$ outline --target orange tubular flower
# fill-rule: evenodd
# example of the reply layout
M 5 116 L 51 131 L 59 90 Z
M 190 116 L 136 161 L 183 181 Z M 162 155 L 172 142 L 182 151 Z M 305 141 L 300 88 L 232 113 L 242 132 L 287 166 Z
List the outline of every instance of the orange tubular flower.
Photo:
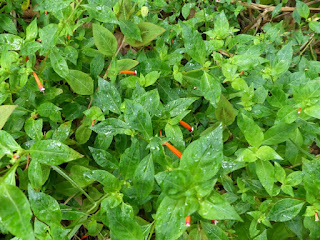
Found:
M 179 159 L 181 159 L 182 153 L 172 145 L 170 143 L 166 142 L 163 144 L 166 145 L 170 151 L 174 153 Z
M 33 72 L 33 75 L 40 90 L 44 95 L 44 91 L 45 89 L 42 84 L 39 78 L 35 72 Z
M 94 126 L 95 120 L 92 120 L 91 126 Z
M 185 128 L 188 129 L 189 132 L 193 132 L 193 127 L 192 127 L 187 123 L 181 120 L 181 121 L 178 122 Z
M 45 14 L 46 16 L 48 12 L 46 11 L 48 10 L 45 10 Z
M 186 226 L 190 226 L 191 222 L 191 216 L 190 215 L 186 217 L 185 220 L 185 224 Z
M 319 220 L 318 214 L 319 213 L 315 212 L 315 221 L 318 222 Z
M 84 239 L 90 236 L 86 234 L 87 235 L 82 236 L 81 239 Z
M 298 114 L 302 113 L 301 112 L 301 106 L 298 110 Z
M 123 74 L 133 75 L 137 75 L 137 71 L 136 70 L 134 71 L 128 70 L 124 70 L 119 72 Z
M 211 220 L 212 223 L 216 225 L 217 225 L 218 221 L 219 220 Z

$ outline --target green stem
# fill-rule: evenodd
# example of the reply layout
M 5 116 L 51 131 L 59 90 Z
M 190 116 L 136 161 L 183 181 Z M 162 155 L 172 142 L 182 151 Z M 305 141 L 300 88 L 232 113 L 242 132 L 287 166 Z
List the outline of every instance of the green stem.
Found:
M 299 146 L 291 139 L 288 140 L 292 142 L 290 143 L 293 143 L 299 150 L 299 151 L 303 153 L 313 160 L 317 159 L 310 153 L 303 149 Z
M 153 221 L 152 225 L 149 235 L 148 239 L 146 240 L 150 240 L 153 234 L 155 227 L 155 225 Z
M 71 178 L 59 167 L 57 166 L 52 166 L 50 167 L 54 170 L 64 178 L 76 188 L 87 197 L 89 201 L 93 204 L 97 204 L 96 203 L 82 188 Z

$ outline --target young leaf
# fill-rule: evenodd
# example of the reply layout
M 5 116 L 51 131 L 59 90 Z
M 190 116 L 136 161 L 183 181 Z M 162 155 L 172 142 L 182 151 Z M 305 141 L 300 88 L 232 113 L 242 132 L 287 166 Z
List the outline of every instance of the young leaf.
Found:
M 19 145 L 10 134 L 2 130 L 0 130 L 0 158 L 5 155 L 11 155 L 13 151 L 15 151 L 19 149 L 20 147 Z
M 223 154 L 222 150 L 223 146 L 222 137 L 222 125 L 219 125 L 216 129 L 212 131 L 208 134 L 201 137 L 197 140 L 191 143 L 185 150 L 181 158 L 180 164 L 180 168 L 184 170 L 189 171 L 193 177 L 196 182 L 202 182 L 211 179 L 220 169 L 223 158 Z
M 180 199 L 176 200 L 166 196 L 162 201 L 160 205 L 157 210 L 155 218 L 155 224 L 156 234 L 158 239 L 178 239 L 183 233 L 186 229 L 185 222 L 185 204 L 184 200 L 180 198 Z
M 141 201 L 143 200 L 152 192 L 154 184 L 154 168 L 152 156 L 153 155 L 149 154 L 139 163 L 134 174 L 133 181 L 136 192 L 139 200 Z
M 315 118 L 320 119 L 320 105 L 314 105 L 310 107 L 309 107 L 304 110 L 304 114 L 305 113 L 310 116 Z
M 92 170 L 84 173 L 85 177 L 89 178 L 89 179 L 97 181 L 101 183 L 104 187 L 103 190 L 104 188 L 105 193 L 118 192 L 121 188 L 121 184 L 119 180 L 112 174 L 104 170 Z
M 272 221 L 281 222 L 289 221 L 299 214 L 304 204 L 304 202 L 300 200 L 294 199 L 281 199 L 273 206 L 267 216 L 267 219 Z
M 216 16 L 214 23 L 214 34 L 217 39 L 224 39 L 228 36 L 230 31 L 229 29 L 229 25 L 228 21 L 224 12 L 222 11 L 221 13 Z
M 83 95 L 89 95 L 93 94 L 93 81 L 91 77 L 87 74 L 83 72 L 76 70 L 70 70 L 68 75 L 66 76 L 66 80 L 70 86 L 73 91 L 78 94 Z
M 172 118 L 177 116 L 187 109 L 193 102 L 197 100 L 198 99 L 194 97 L 191 97 L 187 98 L 180 98 L 172 101 L 168 103 L 165 107 L 165 109 L 169 111 Z
M 0 110 L 1 114 L 0 119 L 0 130 L 1 130 L 10 116 L 17 106 L 18 105 L 2 105 L 1 107 L 0 105 Z
M 31 158 L 35 161 L 39 161 L 41 163 L 48 165 L 59 165 L 63 163 L 71 161 L 82 157 L 82 155 L 77 152 L 66 145 L 58 141 L 54 140 L 41 140 L 32 145 L 30 149 Z
M 0 182 L 0 212 L 1 224 L 11 233 L 17 237 L 27 240 L 31 240 L 35 239 L 32 227 L 30 222 L 31 220 L 32 214 L 29 203 L 26 197 L 21 190 L 17 187 L 12 185 L 8 185 Z
M 153 135 L 153 130 L 151 118 L 148 112 L 139 104 L 135 102 L 130 100 L 126 100 L 125 103 L 126 107 L 125 109 L 124 116 L 126 121 L 130 126 L 136 130 L 141 132 L 145 137 L 146 139 L 150 139 Z
M 257 160 L 255 163 L 256 169 L 256 173 L 262 185 L 270 196 L 274 195 L 273 194 L 273 189 L 275 174 L 274 168 L 273 166 L 269 161 Z
M 297 11 L 301 17 L 305 18 L 306 19 L 307 19 L 310 13 L 310 10 L 307 4 L 301 1 L 296 1 L 296 5 Z
M 264 137 L 263 133 L 260 127 L 256 124 L 252 118 L 242 113 L 238 115 L 237 120 L 238 125 L 240 129 L 243 133 L 245 137 L 249 144 L 255 147 L 259 147 L 263 141 Z
M 275 150 L 268 146 L 261 146 L 256 153 L 256 156 L 262 160 L 266 161 L 271 160 L 277 159 L 278 160 L 282 160 L 282 158 L 281 156 L 277 154 Z
M 93 24 L 93 36 L 95 44 L 100 52 L 106 56 L 113 56 L 115 53 L 117 49 L 117 41 L 114 35 L 107 29 L 97 24 Z
M 126 43 L 127 42 L 132 46 L 134 47 L 138 47 L 146 45 L 164 32 L 165 32 L 165 29 L 154 24 L 149 22 L 142 22 L 138 24 L 139 29 L 140 29 L 142 41 L 138 41 L 133 39 L 126 39 Z
M 28 177 L 31 184 L 33 188 L 37 189 L 41 189 L 41 188 L 45 183 L 48 180 L 50 172 L 50 167 L 46 165 L 44 165 L 37 161 L 31 161 L 29 165 L 28 172 Z
M 200 207 L 198 211 L 198 212 L 203 218 L 211 220 L 222 220 L 226 219 L 242 221 L 241 217 L 240 217 L 236 211 L 233 206 L 231 206 L 229 202 L 225 199 L 218 193 L 217 192 L 213 192 L 210 197 L 200 202 Z
M 50 56 L 51 64 L 54 70 L 57 74 L 63 78 L 65 78 L 67 77 L 69 73 L 69 69 L 66 61 L 59 52 L 58 48 L 54 47 L 56 48 L 51 49 L 50 54 Z
M 29 199 L 33 213 L 38 219 L 48 224 L 49 225 L 53 223 L 60 224 L 60 222 L 62 218 L 61 211 L 58 202 L 52 197 L 51 196 L 44 193 L 35 191 L 29 184 L 28 189 Z
M 200 89 L 204 95 L 205 99 L 206 99 L 215 107 L 216 107 L 220 99 L 221 91 L 220 82 L 214 77 L 205 72 L 204 73 L 200 82 Z
M 120 163 L 119 167 L 124 180 L 131 179 L 134 175 L 135 171 L 137 168 L 140 161 L 140 146 L 139 141 L 135 138 L 131 138 L 131 146 L 125 150 L 125 152 L 121 155 L 120 159 Z
M 78 127 L 75 133 L 75 137 L 77 142 L 80 144 L 85 144 L 90 138 L 92 131 L 89 127 L 83 124 L 82 125 Z
M 58 107 L 57 106 L 50 102 L 46 102 L 42 104 L 37 108 L 37 112 L 38 112 L 40 116 L 44 117 L 48 117 L 51 120 L 55 122 L 62 122 L 60 110 L 62 109 Z

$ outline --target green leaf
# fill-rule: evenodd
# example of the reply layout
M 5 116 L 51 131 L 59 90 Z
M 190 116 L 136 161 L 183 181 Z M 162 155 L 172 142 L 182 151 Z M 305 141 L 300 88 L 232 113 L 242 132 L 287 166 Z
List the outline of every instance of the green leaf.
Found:
M 279 155 L 277 153 L 274 149 L 268 146 L 261 146 L 256 153 L 256 156 L 262 160 L 266 161 L 271 160 L 276 160 L 274 159 L 281 160 L 282 160 L 282 157 Z
M 40 116 L 44 117 L 48 117 L 51 120 L 55 122 L 62 122 L 60 110 L 62 109 L 58 107 L 57 106 L 50 102 L 47 102 L 42 104 L 37 108 L 37 112 L 38 112 Z
M 107 29 L 97 24 L 93 24 L 93 36 L 95 44 L 97 47 L 99 52 L 100 52 L 106 56 L 113 56 L 115 53 L 117 49 L 117 41 L 114 35 Z
M 214 77 L 205 72 L 204 73 L 200 82 L 200 89 L 202 92 L 205 98 L 206 99 L 215 107 L 217 107 L 217 105 L 220 99 L 221 91 L 220 82 Z
M 157 81 L 160 76 L 160 72 L 154 71 L 153 71 L 149 73 L 145 76 L 145 80 L 144 87 L 147 87 L 152 85 Z
M 0 158 L 2 158 L 2 156 L 7 155 L 12 156 L 12 152 L 17 150 L 21 147 L 19 145 L 10 134 L 2 130 L 0 130 Z
M 120 159 L 120 163 L 119 168 L 120 166 L 120 171 L 124 180 L 127 180 L 133 177 L 136 170 L 140 161 L 140 146 L 139 141 L 135 138 L 131 138 L 131 146 L 125 150 L 125 152 L 121 155 Z
M 282 199 L 277 202 L 271 209 L 267 216 L 267 219 L 272 221 L 281 222 L 289 221 L 299 214 L 304 204 L 304 202 L 300 200 L 295 199 L 291 199 L 287 198 L 289 199 Z
M 166 196 L 161 202 L 159 208 L 158 206 L 157 212 L 155 218 L 155 226 L 157 239 L 165 240 L 178 239 L 183 233 L 187 228 L 185 225 L 185 202 L 181 199 L 176 200 Z
M 119 71 L 125 70 L 129 70 L 133 68 L 139 64 L 139 62 L 135 60 L 131 59 L 119 59 L 121 60 L 117 60 L 117 67 Z
M 70 86 L 73 91 L 78 94 L 83 95 L 89 95 L 93 94 L 93 81 L 91 77 L 87 74 L 83 72 L 76 70 L 70 70 L 68 75 L 66 76 L 66 80 Z
M 168 103 L 165 107 L 165 109 L 169 111 L 172 118 L 177 116 L 186 110 L 193 102 L 197 100 L 198 99 L 194 97 L 191 97 L 187 98 L 180 98 L 172 101 Z
M 303 174 L 302 171 L 296 171 L 291 173 L 286 177 L 285 182 L 285 184 L 290 186 L 294 186 L 298 185 L 302 182 L 303 178 Z
M 166 123 L 165 131 L 166 137 L 168 137 L 171 143 L 178 149 L 182 151 L 185 149 L 185 143 L 183 139 L 183 135 L 180 127 L 176 125 L 172 125 L 168 123 L 167 125 Z
M 90 138 L 92 131 L 89 127 L 83 124 L 82 125 L 78 127 L 75 133 L 75 137 L 77 142 L 80 144 L 85 144 Z
M 233 220 L 242 221 L 241 217 L 240 217 L 236 211 L 233 206 L 231 206 L 229 202 L 225 199 L 218 193 L 217 192 L 213 192 L 208 198 L 200 202 L 200 207 L 198 211 L 201 217 L 202 217 L 209 220 L 222 220 L 226 219 Z
M 275 172 L 275 177 L 279 182 L 283 184 L 285 180 L 286 176 L 285 170 L 284 170 L 278 162 L 275 162 L 274 164 L 275 168 L 274 166 Z
M 107 226 L 108 225 L 111 231 L 111 236 L 115 236 L 113 237 L 117 239 L 122 239 L 139 240 L 143 239 L 143 234 L 141 228 L 138 223 L 134 220 L 132 216 L 130 216 L 130 211 L 133 211 L 127 207 L 123 207 L 124 203 L 120 206 L 118 206 L 114 208 L 107 208 L 103 209 L 107 214 L 108 222 Z
M 320 23 L 317 21 L 310 21 L 309 23 L 309 27 L 312 31 L 316 33 L 320 33 Z
M 34 120 L 33 118 L 28 118 L 30 119 L 26 120 L 24 127 L 26 133 L 30 138 L 35 140 L 37 141 L 41 140 L 43 136 L 42 132 L 43 124 L 43 119 Z
M 0 34 L 0 51 L 4 51 L 3 50 L 6 46 L 7 50 L 20 50 L 21 47 L 24 41 L 23 40 L 23 39 L 18 36 L 11 34 Z
M 229 24 L 224 12 L 222 11 L 221 13 L 216 16 L 214 23 L 214 34 L 216 39 L 224 39 L 228 36 L 230 31 L 229 28 Z
M 199 63 L 203 65 L 205 62 L 207 54 L 205 44 L 200 34 L 197 30 L 186 24 L 181 24 L 182 26 L 182 36 L 183 38 L 186 51 L 190 56 L 192 59 Z
M 30 149 L 30 153 L 33 160 L 48 165 L 59 165 L 63 163 L 71 161 L 82 157 L 82 155 L 66 145 L 58 141 L 54 140 L 41 140 L 32 145 Z
M 105 193 L 118 192 L 121 188 L 121 184 L 120 182 L 115 176 L 108 172 L 103 170 L 91 170 L 93 171 L 88 171 L 84 173 L 85 177 L 99 182 L 104 186 L 103 190 L 104 188 Z
M 109 118 L 96 125 L 91 127 L 92 130 L 97 133 L 103 134 L 106 136 L 111 136 L 119 134 L 125 134 L 129 135 L 132 133 L 128 124 L 124 122 L 119 119 L 113 118 Z
M 277 5 L 272 12 L 272 18 L 276 16 L 276 14 L 277 16 L 280 11 L 281 11 L 282 5 L 282 3 L 281 3 Z
M 15 236 L 20 238 L 24 240 L 30 240 L 35 239 L 32 227 L 30 222 L 31 220 L 32 214 L 29 203 L 26 197 L 23 193 L 18 187 L 11 185 L 7 185 L 3 183 L 0 183 L 0 214 L 1 222 L 7 230 Z
M 304 114 L 305 113 L 310 116 L 316 118 L 320 119 L 320 105 L 312 105 L 314 106 L 309 107 L 304 110 Z
M 141 132 L 145 137 L 146 139 L 150 139 L 153 135 L 153 130 L 151 118 L 148 112 L 139 104 L 135 102 L 130 100 L 126 100 L 125 103 L 126 106 L 124 114 L 125 121 L 134 129 Z
M 201 225 L 205 232 L 209 240 L 227 240 L 229 239 L 226 233 L 219 227 L 214 224 L 206 222 L 201 222 Z
M 45 183 L 48 180 L 50 172 L 50 167 L 46 165 L 44 165 L 37 161 L 31 161 L 29 165 L 28 172 L 28 177 L 31 184 L 33 188 L 37 189 L 41 189 L 41 188 Z
M 37 18 L 36 18 L 27 26 L 26 31 L 26 38 L 27 42 L 28 40 L 32 40 L 36 39 L 37 35 L 38 35 Z
M 50 54 L 50 58 L 52 67 L 54 70 L 60 77 L 65 78 L 69 75 L 69 69 L 66 61 L 59 52 L 58 48 L 54 47 L 56 48 L 51 49 Z
M 94 148 L 89 146 L 89 149 L 96 163 L 100 166 L 107 169 L 116 169 L 118 166 L 118 162 L 116 158 L 111 154 L 105 150 L 101 149 Z
M 140 42 L 142 41 L 140 29 L 139 29 L 138 25 L 133 22 L 128 20 L 123 20 L 125 21 L 120 21 L 120 29 L 123 34 L 127 37 L 131 38 L 133 40 L 140 41 Z
M 296 3 L 296 7 L 297 11 L 301 17 L 305 18 L 306 19 L 307 19 L 310 13 L 310 10 L 307 4 L 301 1 L 299 1 L 297 0 Z
M 142 41 L 138 41 L 130 38 L 126 39 L 126 43 L 127 41 L 131 46 L 136 47 L 138 47 L 146 45 L 164 32 L 165 32 L 165 29 L 154 24 L 149 22 L 142 22 L 138 24 L 138 27 L 140 30 Z
M 0 14 L 0 28 L 1 32 L 5 31 L 13 34 L 17 34 L 16 26 L 15 25 L 10 17 L 4 14 Z
M 48 24 L 48 25 L 39 30 L 39 35 L 42 42 L 42 45 L 44 50 L 47 51 L 53 48 L 56 44 L 56 43 L 58 36 L 58 24 Z
M 236 113 L 231 103 L 222 95 L 220 96 L 220 100 L 216 109 L 215 110 L 215 114 L 217 119 L 227 126 L 231 125 L 234 121 L 236 116 Z
M 220 124 L 216 129 L 212 131 L 208 134 L 201 137 L 197 140 L 191 143 L 184 151 L 180 161 L 180 168 L 184 170 L 189 171 L 193 177 L 196 182 L 202 182 L 210 179 L 219 171 L 223 159 L 223 155 L 222 148 L 223 150 L 222 133 L 222 127 Z
M 273 188 L 275 175 L 275 171 L 273 166 L 269 161 L 257 160 L 255 163 L 256 169 L 256 173 L 262 185 L 270 196 L 274 195 L 273 194 Z
M 97 1 L 96 4 L 84 4 L 80 6 L 82 6 L 89 11 L 89 16 L 90 16 L 96 19 L 101 22 L 108 23 L 118 23 L 117 17 L 110 7 L 106 6 L 101 0 L 99 5 L 99 1 Z
M 93 104 L 96 105 L 101 108 L 104 112 L 109 110 L 115 113 L 120 114 L 121 96 L 117 89 L 116 88 L 113 83 L 107 81 L 99 77 L 98 82 L 99 90 L 94 94 L 93 99 Z
M 255 147 L 259 147 L 263 141 L 264 137 L 263 133 L 260 127 L 256 124 L 252 118 L 242 113 L 238 115 L 237 120 L 238 125 L 240 129 L 243 133 L 245 137 L 249 144 Z
M 29 184 L 28 189 L 29 199 L 33 213 L 38 219 L 49 225 L 53 223 L 60 224 L 60 222 L 62 217 L 60 208 L 58 202 L 52 197 L 51 196 L 44 193 L 35 191 Z
M 155 177 L 162 190 L 165 194 L 171 198 L 175 199 L 179 199 L 184 196 L 185 196 L 186 191 L 188 190 L 190 186 L 190 182 L 192 182 L 192 177 L 189 173 L 184 170 L 177 169 L 175 170 L 162 172 L 158 173 Z
M 297 128 L 297 125 L 295 124 L 288 124 L 281 122 L 273 126 L 266 131 L 264 135 L 264 139 L 263 144 L 269 145 L 273 145 L 278 144 L 285 141 L 289 139 L 290 134 Z
M 55 140 L 62 142 L 66 141 L 71 133 L 71 125 L 72 121 L 68 121 L 68 122 L 63 123 L 56 129 L 55 130 L 52 136 L 52 139 Z
M 303 165 L 303 181 L 306 192 L 306 197 L 308 202 L 316 202 L 319 200 L 317 200 L 320 196 L 320 180 L 319 176 L 320 172 L 320 160 L 317 160 L 319 159 L 307 162 L 306 161 Z
M 2 105 L 1 107 L 0 105 L 0 110 L 1 114 L 0 119 L 0 130 L 1 130 L 10 116 L 17 106 L 18 105 Z
M 139 163 L 134 174 L 133 179 L 134 186 L 137 194 L 138 199 L 143 200 L 152 192 L 154 184 L 154 166 L 152 156 L 153 155 L 149 154 Z

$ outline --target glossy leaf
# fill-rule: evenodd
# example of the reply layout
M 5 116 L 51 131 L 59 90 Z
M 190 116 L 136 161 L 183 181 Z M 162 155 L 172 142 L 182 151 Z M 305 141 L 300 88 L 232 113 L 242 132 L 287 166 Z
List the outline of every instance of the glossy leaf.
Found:
M 267 216 L 268 220 L 279 222 L 283 222 L 288 221 L 294 218 L 301 210 L 304 204 L 304 202 L 300 200 L 294 199 L 281 199 L 273 206 Z
M 66 61 L 59 52 L 58 48 L 53 48 L 50 52 L 50 56 L 51 64 L 54 70 L 57 74 L 63 78 L 66 78 L 69 74 L 69 69 Z
M 275 150 L 268 146 L 261 146 L 256 153 L 256 156 L 262 160 L 268 161 L 269 160 L 273 160 L 275 159 L 282 160 L 282 158 Z
M 133 128 L 138 131 L 139 131 L 144 135 L 146 139 L 150 139 L 153 134 L 153 131 L 151 118 L 148 112 L 139 104 L 133 101 L 127 100 L 125 102 L 126 108 L 124 114 L 125 119 L 128 124 Z
M 28 190 L 29 199 L 33 213 L 38 219 L 48 224 L 54 223 L 59 224 L 61 220 L 61 211 L 58 202 L 52 197 L 51 196 L 44 193 L 35 191 L 31 186 L 32 185 L 29 185 Z M 50 206 L 49 208 L 47 207 Z
M 203 93 L 205 98 L 206 99 L 214 106 L 216 107 L 220 99 L 221 89 L 219 81 L 217 79 L 205 72 L 204 73 L 200 82 L 200 89 Z
M 0 206 L 0 212 L 1 222 L 9 232 L 18 237 L 25 240 L 30 239 L 30 240 L 35 239 L 32 227 L 30 222 L 31 220 L 32 214 L 29 203 L 26 197 L 21 190 L 17 187 L 12 185 L 8 185 L 0 182 L 0 199 L 1 203 Z
M 256 169 L 256 173 L 262 185 L 270 196 L 274 195 L 273 194 L 273 189 L 275 174 L 274 168 L 273 166 L 269 161 L 257 160 L 255 163 Z
M 227 126 L 232 124 L 234 122 L 236 115 L 236 113 L 233 107 L 227 99 L 222 95 L 220 97 L 220 102 L 219 100 L 218 105 L 215 111 L 216 118 Z
M 208 180 L 214 176 L 220 169 L 223 158 L 222 147 L 223 147 L 222 138 L 222 127 L 220 124 L 216 129 L 212 131 L 208 134 L 191 143 L 185 150 L 181 158 L 180 164 L 180 168 L 190 172 L 196 182 L 202 182 Z
M 154 166 L 152 156 L 153 155 L 149 154 L 139 163 L 136 169 L 133 177 L 133 181 L 138 198 L 142 201 L 143 200 L 152 192 L 154 184 Z
M 43 135 L 42 133 L 43 123 L 43 119 L 35 120 L 33 118 L 29 118 L 25 123 L 24 128 L 26 133 L 30 138 L 35 140 L 37 141 L 41 140 Z
M 278 144 L 287 140 L 292 132 L 297 128 L 297 125 L 295 124 L 287 124 L 282 122 L 278 124 L 273 126 L 266 131 L 264 135 L 264 139 L 263 144 L 270 145 Z
M 120 24 L 120 29 L 123 34 L 127 37 L 132 39 L 133 40 L 140 41 L 140 42 L 142 41 L 141 34 L 139 27 L 134 23 L 130 21 L 126 20 L 127 21 L 121 21 Z
M 131 146 L 125 150 L 125 152 L 121 155 L 120 159 L 120 163 L 119 167 L 124 180 L 126 180 L 132 178 L 134 175 L 135 171 L 137 168 L 140 161 L 140 147 L 139 142 L 136 138 L 132 138 L 131 141 Z
M 109 118 L 90 128 L 95 132 L 100 134 L 104 134 L 106 136 L 110 136 L 120 134 L 126 134 L 130 135 L 131 133 L 129 125 L 127 123 L 115 118 Z
M 32 145 L 30 149 L 30 153 L 33 160 L 48 165 L 59 165 L 63 163 L 71 161 L 82 157 L 82 155 L 66 145 L 58 141 L 54 140 L 41 140 L 43 141 L 39 141 Z

